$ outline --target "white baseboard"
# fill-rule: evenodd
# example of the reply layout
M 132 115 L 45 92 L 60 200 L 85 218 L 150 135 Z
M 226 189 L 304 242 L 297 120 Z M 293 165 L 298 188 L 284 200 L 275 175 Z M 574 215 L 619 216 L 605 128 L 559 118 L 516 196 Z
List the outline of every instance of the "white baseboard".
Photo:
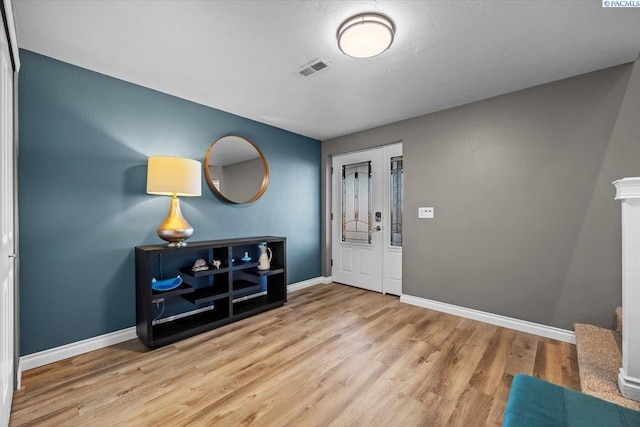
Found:
M 16 390 L 22 389 L 21 388 L 21 375 L 23 371 L 23 362 L 22 358 L 19 358 L 18 363 L 16 381 L 17 379 Z
M 627 375 L 623 368 L 620 368 L 618 376 L 618 385 L 622 395 L 627 398 L 633 400 L 640 401 L 640 378 L 635 378 Z
M 472 309 L 418 297 L 403 294 L 400 298 L 401 302 L 470 319 L 540 336 L 573 344 L 575 344 L 575 333 L 572 331 L 518 319 Z
M 65 359 L 133 339 L 137 337 L 135 327 L 131 327 L 125 329 L 57 347 L 20 357 L 19 363 L 18 382 L 21 383 L 21 376 L 22 372 L 28 370 Z
M 294 292 L 303 289 L 313 286 L 321 284 L 327 284 L 332 283 L 332 276 L 327 277 L 323 276 L 318 277 L 299 282 L 291 284 L 287 287 L 288 293 Z
M 137 338 L 135 326 L 121 330 L 91 338 L 20 357 L 18 365 L 18 388 L 21 388 L 21 380 L 22 372 L 92 351 L 120 343 L 129 340 Z M 318 277 L 289 285 L 287 289 L 289 293 L 320 284 L 325 284 L 333 282 L 331 277 Z

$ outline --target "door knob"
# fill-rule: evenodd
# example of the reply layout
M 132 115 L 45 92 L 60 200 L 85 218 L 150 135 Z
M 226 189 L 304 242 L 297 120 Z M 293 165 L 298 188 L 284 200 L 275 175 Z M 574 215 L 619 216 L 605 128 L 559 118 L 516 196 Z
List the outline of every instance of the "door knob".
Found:
M 377 227 L 370 229 L 371 232 L 381 231 L 381 226 L 377 226 Z
M 8 257 L 11 258 L 17 258 L 17 255 L 15 254 L 9 254 Z

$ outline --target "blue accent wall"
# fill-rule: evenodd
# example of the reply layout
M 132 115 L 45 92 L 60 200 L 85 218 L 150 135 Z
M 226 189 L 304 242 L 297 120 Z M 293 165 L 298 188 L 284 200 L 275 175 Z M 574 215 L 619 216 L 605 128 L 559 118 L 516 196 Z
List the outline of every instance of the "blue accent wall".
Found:
M 320 276 L 320 175 L 321 145 L 319 141 L 116 79 L 21 49 L 20 54 L 22 66 L 19 78 L 19 198 L 20 240 L 20 328 L 21 354 L 25 355 L 130 327 L 135 325 L 134 246 L 162 243 L 155 231 L 168 212 L 170 198 L 146 194 L 146 162 L 149 155 L 173 155 L 203 161 L 208 146 L 219 137 L 229 134 L 241 135 L 255 142 L 266 156 L 270 170 L 269 186 L 261 199 L 249 205 L 234 205 L 223 202 L 212 193 L 203 178 L 202 197 L 181 198 L 182 213 L 196 230 L 190 241 L 277 234 L 288 239 L 288 282 L 292 283 Z

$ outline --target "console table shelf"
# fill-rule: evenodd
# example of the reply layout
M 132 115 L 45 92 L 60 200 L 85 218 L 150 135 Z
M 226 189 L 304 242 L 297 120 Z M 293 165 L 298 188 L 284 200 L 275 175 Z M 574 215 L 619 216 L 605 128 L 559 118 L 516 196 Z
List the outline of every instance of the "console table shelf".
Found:
M 232 267 L 230 267 L 234 270 L 236 270 L 243 269 L 241 270 L 247 269 L 258 266 L 258 262 L 240 262 L 236 261 L 232 263 Z
M 177 341 L 283 305 L 287 303 L 286 256 L 286 239 L 282 237 L 267 236 L 261 237 L 194 242 L 185 247 L 178 248 L 156 245 L 135 247 L 136 281 L 136 329 L 138 337 L 148 348 L 157 348 Z M 151 288 L 152 278 L 171 278 L 179 274 L 184 282 L 177 288 L 166 291 L 156 291 Z M 272 252 L 271 270 L 258 270 L 259 242 L 266 242 Z M 196 272 L 191 271 L 194 261 L 204 258 L 210 269 Z M 250 262 L 237 261 L 246 254 L 253 258 Z M 211 264 L 215 260 L 221 261 L 221 267 L 217 269 Z
M 252 274 L 260 276 L 267 276 L 275 274 L 279 274 L 284 272 L 284 268 L 280 267 L 273 267 L 269 270 L 259 270 L 256 268 L 248 269 L 247 272 L 248 274 Z
M 195 272 L 191 271 L 191 267 L 184 267 L 180 269 L 180 274 L 184 276 L 195 278 L 204 277 L 224 273 L 230 271 L 227 267 L 216 269 L 212 266 L 209 266 L 209 269 Z
M 144 343 L 150 348 L 157 348 L 184 339 L 229 323 L 228 318 L 228 312 L 212 310 L 205 312 L 196 314 L 191 316 L 160 324 L 153 326 L 154 337 L 154 341 L 149 343 Z
M 152 299 L 155 300 L 172 296 L 181 295 L 194 292 L 195 290 L 193 287 L 183 282 L 180 286 L 174 289 L 166 291 L 162 291 L 152 290 Z
M 233 282 L 233 294 L 236 295 L 240 294 L 245 295 L 260 292 L 261 290 L 261 285 L 249 281 L 243 280 L 238 280 Z
M 229 292 L 228 289 L 219 288 L 211 287 L 207 287 L 203 288 L 199 288 L 192 293 L 184 294 L 182 297 L 193 304 L 202 304 L 224 298 L 229 296 Z

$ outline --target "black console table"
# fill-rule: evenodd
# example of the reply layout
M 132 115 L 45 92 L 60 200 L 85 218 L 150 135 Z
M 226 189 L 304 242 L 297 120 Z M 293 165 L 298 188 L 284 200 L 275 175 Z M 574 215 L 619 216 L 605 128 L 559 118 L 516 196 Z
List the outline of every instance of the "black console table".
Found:
M 259 237 L 197 242 L 190 242 L 187 247 L 176 248 L 159 245 L 141 246 L 135 248 L 136 283 L 136 328 L 138 337 L 148 348 L 156 348 L 245 318 L 287 304 L 286 255 L 286 239 L 282 237 L 265 236 Z M 272 253 L 270 270 L 258 270 L 259 242 L 266 242 Z M 171 290 L 159 291 L 152 288 L 152 279 L 163 280 L 174 278 L 179 275 L 182 280 L 181 285 Z M 204 259 L 208 269 L 196 272 L 191 271 L 196 259 Z M 213 264 L 214 260 L 221 261 L 218 269 Z M 246 252 L 251 261 L 243 261 Z

